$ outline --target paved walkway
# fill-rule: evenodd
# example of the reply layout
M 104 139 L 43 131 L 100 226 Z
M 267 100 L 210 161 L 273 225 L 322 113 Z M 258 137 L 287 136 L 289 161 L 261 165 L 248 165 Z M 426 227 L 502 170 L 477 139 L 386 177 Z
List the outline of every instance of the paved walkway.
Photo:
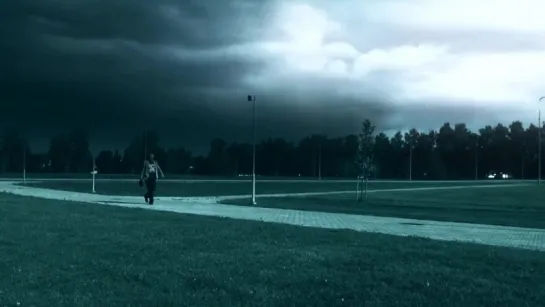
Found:
M 427 221 L 395 218 L 317 212 L 223 205 L 215 203 L 215 198 L 174 198 L 164 197 L 154 206 L 144 205 L 141 197 L 127 197 L 80 193 L 19 186 L 13 185 L 13 181 L 0 182 L 0 191 L 25 196 L 31 196 L 52 199 L 67 200 L 135 208 L 140 208 L 189 214 L 226 217 L 238 219 L 253 220 L 332 229 L 350 229 L 358 231 L 374 232 L 395 235 L 424 237 L 438 240 L 471 242 L 489 245 L 513 247 L 545 251 L 545 230 L 448 222 Z

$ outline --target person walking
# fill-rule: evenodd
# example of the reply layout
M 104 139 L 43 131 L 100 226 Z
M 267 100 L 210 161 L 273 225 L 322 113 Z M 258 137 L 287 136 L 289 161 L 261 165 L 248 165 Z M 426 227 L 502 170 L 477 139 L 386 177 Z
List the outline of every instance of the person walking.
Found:
M 154 194 L 156 189 L 157 181 L 159 175 L 164 179 L 164 174 L 161 168 L 155 158 L 153 153 L 150 153 L 148 159 L 144 161 L 143 167 L 140 178 L 139 182 L 141 186 L 145 185 L 146 191 L 144 198 L 147 204 L 152 205 L 154 204 Z

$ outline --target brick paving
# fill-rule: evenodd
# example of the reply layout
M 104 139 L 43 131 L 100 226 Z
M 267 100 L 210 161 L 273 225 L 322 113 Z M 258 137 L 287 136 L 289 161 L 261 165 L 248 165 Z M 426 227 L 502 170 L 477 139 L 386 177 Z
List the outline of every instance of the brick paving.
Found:
M 95 194 L 79 193 L 13 185 L 13 181 L 0 182 L 0 192 L 12 193 L 17 195 L 100 204 L 190 214 L 279 223 L 302 226 L 332 229 L 349 229 L 357 231 L 374 232 L 395 235 L 424 237 L 439 240 L 469 242 L 498 246 L 503 246 L 545 251 L 545 230 L 537 229 L 473 224 L 417 220 L 387 217 L 367 216 L 318 212 L 224 205 L 215 203 L 215 198 L 197 197 L 190 198 L 170 197 L 161 197 L 157 204 L 153 206 L 143 205 L 143 197 L 108 196 Z

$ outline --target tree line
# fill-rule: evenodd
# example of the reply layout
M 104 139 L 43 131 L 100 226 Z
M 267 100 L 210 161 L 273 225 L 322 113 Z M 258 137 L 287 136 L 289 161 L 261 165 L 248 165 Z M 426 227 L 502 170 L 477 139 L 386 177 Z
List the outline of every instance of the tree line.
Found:
M 383 133 L 373 133 L 364 137 L 359 133 L 338 137 L 331 137 L 321 134 L 310 135 L 294 143 L 278 137 L 261 140 L 256 147 L 256 173 L 261 176 L 284 176 L 353 178 L 361 174 L 361 167 L 358 163 L 358 155 L 362 142 L 368 142 L 367 150 L 373 154 L 373 177 L 383 179 L 447 180 L 462 179 L 483 179 L 491 172 L 505 172 L 516 178 L 537 178 L 538 169 L 538 140 L 539 128 L 533 125 L 525 128 L 521 122 L 516 121 L 508 125 L 486 126 L 475 132 L 468 129 L 464 123 L 454 124 L 446 123 L 437 130 L 423 131 L 412 129 L 405 133 L 399 131 L 390 137 Z M 14 130 L 6 130 L 0 139 L 0 172 L 21 172 L 24 167 L 28 173 L 87 173 L 91 171 L 94 162 L 99 174 L 139 174 L 145 154 L 153 152 L 165 171 L 172 174 L 233 176 L 248 175 L 252 174 L 252 144 L 237 142 L 229 143 L 219 138 L 211 140 L 208 153 L 204 155 L 196 155 L 183 146 L 166 148 L 161 144 L 159 135 L 153 131 L 147 131 L 135 136 L 123 151 L 111 150 L 93 152 L 93 141 L 91 135 L 82 129 L 52 137 L 48 153 L 33 153 L 24 138 Z

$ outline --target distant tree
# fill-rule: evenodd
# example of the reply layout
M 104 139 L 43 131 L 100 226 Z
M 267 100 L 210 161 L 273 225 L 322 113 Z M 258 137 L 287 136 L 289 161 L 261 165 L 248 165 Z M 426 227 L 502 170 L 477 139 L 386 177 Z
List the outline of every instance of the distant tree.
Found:
M 359 140 L 358 135 L 349 135 L 344 138 L 342 146 L 343 158 L 343 166 L 342 173 L 343 177 L 352 177 L 359 176 L 360 174 L 359 166 L 355 163 L 359 146 Z
M 50 142 L 50 147 L 48 153 L 48 157 L 49 159 L 48 164 L 48 168 L 53 172 L 59 173 L 64 172 L 66 173 L 70 172 L 70 159 L 71 155 L 70 150 L 70 143 L 67 136 L 63 134 L 58 135 L 53 137 Z
M 325 138 L 321 147 L 322 153 L 322 177 L 342 177 L 343 163 L 343 153 L 341 149 L 343 148 L 343 138 L 329 138 L 326 136 L 323 137 Z
M 414 149 L 417 148 L 418 150 L 418 140 L 421 134 L 417 130 L 413 128 L 407 133 L 405 133 L 404 138 L 404 151 L 405 161 L 407 161 L 406 166 L 406 170 L 407 168 L 409 174 L 408 178 L 411 180 L 413 177 L 413 167 L 415 163 L 413 163 L 415 159 L 414 158 Z M 417 155 L 417 162 L 419 162 Z
M 414 179 L 466 179 L 483 178 L 487 173 L 495 171 L 506 172 L 521 178 L 538 178 L 538 142 L 539 128 L 532 124 L 526 128 L 518 121 L 505 125 L 485 126 L 472 132 L 464 123 L 444 123 L 438 130 L 420 131 L 411 128 L 407 133 L 397 132 L 393 136 L 382 133 L 375 135 L 370 122 L 365 121 L 359 134 L 329 138 L 320 134 L 310 135 L 294 142 L 279 138 L 264 139 L 256 145 L 258 175 L 275 176 L 335 177 L 352 177 L 406 179 L 410 168 Z M 252 174 L 252 145 L 248 143 L 229 143 L 218 138 L 211 142 L 209 152 L 203 156 L 194 156 L 185 148 L 172 148 L 166 151 L 160 147 L 158 134 L 151 130 L 134 137 L 122 154 L 108 150 L 97 155 L 97 165 L 101 172 L 116 173 L 139 173 L 145 153 L 153 152 L 165 170 L 175 173 L 219 175 L 230 176 L 240 174 Z M 51 138 L 50 147 L 45 155 L 31 154 L 26 142 L 14 129 L 0 132 L 0 172 L 18 172 L 22 170 L 24 153 L 27 152 L 27 170 L 46 172 L 88 172 L 92 165 L 87 133 L 81 129 L 62 133 Z M 372 144 L 373 162 L 366 164 L 373 166 L 373 173 L 362 171 L 361 144 Z M 364 141 L 363 135 L 372 135 L 373 141 Z M 541 148 L 545 156 L 545 139 Z M 364 132 L 366 125 L 373 133 Z M 353 162 L 359 159 L 360 164 Z M 545 170 L 545 162 L 541 171 Z
M 96 158 L 96 166 L 99 173 L 110 174 L 115 172 L 113 165 L 114 165 L 114 158 L 113 160 L 114 155 L 112 151 L 108 150 L 102 150 L 104 151 L 100 151 Z
M 299 173 L 303 176 L 308 177 L 317 177 L 318 173 L 319 143 L 317 138 L 313 138 L 312 136 L 308 137 L 302 138 L 298 144 L 297 157 Z
M 253 150 L 252 145 L 245 143 L 239 143 L 235 142 L 230 145 L 226 150 L 230 161 L 230 165 L 232 165 L 234 171 L 237 175 L 241 174 L 245 174 L 247 175 L 252 173 L 252 156 Z M 256 165 L 260 160 L 259 158 L 256 162 Z
M 29 155 L 30 153 L 28 145 L 24 139 L 20 135 L 15 129 L 9 129 L 5 131 L 0 136 L 0 168 L 1 172 L 21 172 L 23 168 L 23 162 L 25 154 Z
M 197 156 L 192 159 L 192 166 L 193 168 L 191 173 L 194 174 L 202 175 L 205 174 L 209 174 L 207 166 L 206 159 L 204 156 Z
M 177 148 L 172 148 L 166 151 L 166 161 L 164 169 L 170 173 L 179 174 L 189 174 L 192 161 L 192 156 L 191 152 L 187 150 L 183 147 Z
M 360 177 L 364 182 L 364 191 L 365 199 L 367 199 L 367 185 L 369 179 L 375 171 L 375 158 L 374 154 L 375 140 L 374 132 L 376 127 L 367 119 L 362 122 L 361 130 L 359 136 L 359 144 L 356 156 L 356 161 L 355 161 L 359 168 L 360 172 Z
M 73 172 L 87 172 L 91 171 L 93 166 L 92 155 L 90 151 L 88 138 L 89 139 L 88 133 L 84 130 L 78 129 L 71 132 L 68 137 L 69 147 L 69 156 L 70 170 Z
M 209 152 L 206 159 L 209 174 L 218 175 L 234 175 L 234 168 L 230 164 L 231 160 L 229 158 L 227 150 L 227 143 L 222 138 L 216 138 L 211 141 L 210 146 Z
M 406 178 L 406 170 L 404 160 L 404 151 L 405 145 L 402 133 L 398 130 L 390 140 L 392 151 L 391 160 L 389 160 L 394 174 L 394 178 L 398 179 L 402 179 Z
M 154 153 L 156 160 L 163 166 L 166 162 L 166 153 L 159 143 L 159 137 L 157 133 L 153 131 L 145 131 L 132 139 L 128 147 L 125 149 L 123 157 L 123 167 L 127 173 L 135 174 L 141 171 L 142 163 L 149 153 Z
M 274 142 L 272 138 L 268 138 L 270 139 L 262 140 L 256 147 L 256 170 L 257 174 L 267 176 L 274 176 L 277 168 L 277 158 L 275 157 L 275 153 Z
M 510 146 L 509 159 L 513 163 L 511 172 L 512 172 L 514 176 L 522 178 L 524 177 L 524 172 L 526 160 L 527 153 L 527 149 L 525 137 L 525 131 L 523 125 L 520 121 L 515 121 L 509 125 L 509 134 L 511 142 Z
M 88 136 L 84 130 L 75 130 L 68 134 L 59 134 L 51 139 L 50 146 L 48 153 L 50 168 L 53 172 L 86 172 L 92 170 L 92 156 L 89 149 Z
M 117 174 L 122 173 L 123 171 L 123 157 L 119 152 L 118 150 L 115 150 L 112 158 L 111 165 L 111 172 Z
M 392 159 L 393 150 L 388 137 L 384 133 L 380 133 L 375 136 L 374 148 L 373 151 L 375 155 L 376 169 L 376 176 L 382 178 L 393 178 L 393 176 L 391 164 L 387 163 Z
M 129 144 L 125 149 L 123 157 L 123 165 L 126 172 L 134 174 L 140 171 L 142 166 L 142 162 L 145 158 L 146 152 L 144 138 L 143 133 L 134 137 Z
M 0 136 L 0 165 L 3 167 L 0 169 L 3 173 L 5 170 L 5 165 L 6 153 L 5 138 L 4 136 Z
M 413 161 L 414 167 L 413 168 L 416 172 L 413 171 L 413 178 L 424 180 L 434 179 L 435 175 L 434 170 L 433 160 L 435 145 L 435 131 L 432 130 L 427 132 L 420 132 L 416 141 L 416 146 L 413 154 L 414 163 Z

